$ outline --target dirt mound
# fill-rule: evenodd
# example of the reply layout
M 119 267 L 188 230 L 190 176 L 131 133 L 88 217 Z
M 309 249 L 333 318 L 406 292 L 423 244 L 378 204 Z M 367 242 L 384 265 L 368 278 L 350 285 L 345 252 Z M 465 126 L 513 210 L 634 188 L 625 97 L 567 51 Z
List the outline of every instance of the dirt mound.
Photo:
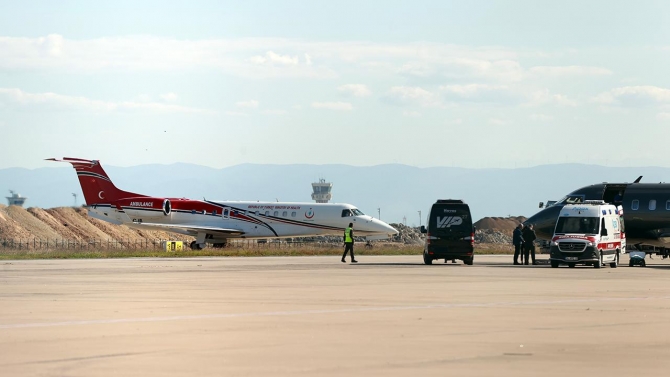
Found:
M 503 233 L 511 233 L 518 224 L 523 222 L 527 219 L 521 215 L 516 217 L 486 217 L 479 220 L 475 224 L 478 230 L 488 230 L 495 231 Z
M 64 207 L 45 209 L 32 207 L 27 209 L 17 206 L 8 206 L 0 205 L 0 240 L 22 240 L 37 239 L 45 241 L 63 240 L 76 241 L 87 241 L 96 240 L 102 243 L 109 241 L 121 241 L 132 244 L 140 241 L 180 240 L 189 242 L 194 238 L 169 232 L 139 230 L 120 225 L 116 225 L 89 217 L 85 208 Z

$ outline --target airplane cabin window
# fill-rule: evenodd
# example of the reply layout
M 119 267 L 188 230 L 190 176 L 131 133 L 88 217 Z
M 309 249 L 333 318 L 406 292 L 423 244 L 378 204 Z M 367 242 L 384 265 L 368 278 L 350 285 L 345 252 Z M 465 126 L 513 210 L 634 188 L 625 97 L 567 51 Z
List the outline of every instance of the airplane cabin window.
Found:
M 279 214 L 279 212 L 278 211 L 274 211 L 273 214 L 273 216 L 278 216 Z
M 649 203 L 649 210 L 655 210 L 656 208 L 656 200 L 650 200 Z
M 283 217 L 287 217 L 288 212 L 287 211 L 283 211 L 282 214 Z
M 229 215 L 229 211 L 228 209 L 224 209 L 223 214 L 224 217 L 228 217 Z
M 269 213 L 269 211 L 265 211 L 264 215 L 267 216 L 269 216 L 270 211 Z
M 670 210 L 670 200 L 669 200 L 667 201 L 666 202 L 666 210 Z
M 638 210 L 639 208 L 639 200 L 635 199 L 637 200 L 633 200 L 631 204 L 631 210 Z
M 217 215 L 217 210 L 213 210 L 212 213 L 213 215 Z
M 296 217 L 296 212 L 292 212 L 291 215 L 291 217 Z

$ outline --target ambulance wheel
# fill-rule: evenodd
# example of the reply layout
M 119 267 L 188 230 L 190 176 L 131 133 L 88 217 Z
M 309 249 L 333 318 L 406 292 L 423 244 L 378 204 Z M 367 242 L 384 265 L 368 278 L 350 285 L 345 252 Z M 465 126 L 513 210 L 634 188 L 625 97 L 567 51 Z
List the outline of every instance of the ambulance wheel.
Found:
M 594 268 L 601 268 L 602 266 L 602 253 L 599 253 L 599 256 L 598 261 L 593 264 Z
M 431 256 L 430 258 L 426 252 L 424 252 L 423 257 L 424 263 L 427 265 L 432 265 L 433 258 L 432 260 Z
M 619 260 L 619 253 L 616 253 L 614 261 L 610 263 L 610 268 L 617 268 Z
M 463 261 L 465 265 L 473 265 L 474 256 L 469 257 L 465 258 L 464 257 Z
M 550 263 L 551 263 L 551 267 L 554 268 L 558 268 L 560 263 L 559 261 L 551 260 Z
M 570 268 L 574 268 L 576 264 L 574 263 L 568 263 L 568 267 Z

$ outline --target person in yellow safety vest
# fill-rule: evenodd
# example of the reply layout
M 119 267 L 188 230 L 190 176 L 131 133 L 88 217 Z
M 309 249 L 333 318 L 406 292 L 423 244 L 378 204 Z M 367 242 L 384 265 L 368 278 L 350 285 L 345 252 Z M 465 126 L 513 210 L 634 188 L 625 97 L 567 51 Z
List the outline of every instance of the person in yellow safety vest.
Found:
M 357 263 L 354 256 L 354 246 L 353 223 L 349 223 L 349 225 L 344 231 L 344 240 L 345 248 L 344 253 L 341 260 L 342 263 L 346 263 L 345 258 L 348 252 L 350 252 L 351 259 L 351 263 Z

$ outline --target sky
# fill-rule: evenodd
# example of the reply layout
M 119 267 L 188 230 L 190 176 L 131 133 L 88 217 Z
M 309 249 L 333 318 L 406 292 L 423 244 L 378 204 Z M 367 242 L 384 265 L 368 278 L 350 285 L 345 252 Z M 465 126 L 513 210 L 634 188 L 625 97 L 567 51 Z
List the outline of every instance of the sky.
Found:
M 364 166 L 397 163 L 420 167 L 512 168 L 575 162 L 611 166 L 670 166 L 666 145 L 670 131 L 670 2 L 658 1 L 313 1 L 30 1 L 0 1 L 0 168 L 52 166 L 44 158 L 69 157 L 96 159 L 115 166 L 184 162 L 219 168 L 242 164 L 341 164 Z

